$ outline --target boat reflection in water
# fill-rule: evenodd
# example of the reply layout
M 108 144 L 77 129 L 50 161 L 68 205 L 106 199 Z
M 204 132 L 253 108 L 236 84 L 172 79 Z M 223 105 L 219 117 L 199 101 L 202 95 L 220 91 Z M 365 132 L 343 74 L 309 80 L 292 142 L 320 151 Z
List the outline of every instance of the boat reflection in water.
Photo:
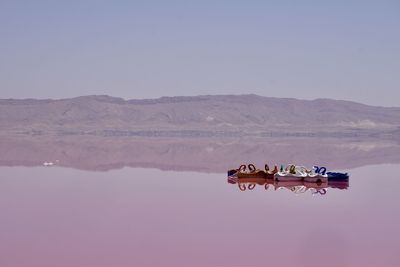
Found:
M 271 179 L 257 178 L 241 178 L 229 176 L 227 180 L 229 184 L 236 184 L 241 191 L 252 190 L 258 186 L 262 187 L 266 190 L 273 188 L 276 190 L 285 188 L 296 194 L 304 193 L 310 191 L 314 194 L 326 195 L 328 188 L 337 189 L 343 190 L 349 188 L 349 179 L 342 181 L 329 181 L 331 180 L 320 182 L 292 181 L 279 181 Z
M 272 175 L 260 175 L 261 171 L 257 171 L 253 170 L 245 175 L 240 175 L 241 168 L 228 171 L 228 183 L 237 185 L 240 191 L 252 190 L 256 188 L 257 186 L 262 187 L 266 190 L 273 188 L 276 190 L 285 188 L 296 194 L 300 194 L 309 191 L 314 195 L 326 195 L 328 188 L 343 190 L 349 188 L 349 176 L 346 174 L 334 173 L 337 175 L 328 176 L 324 179 L 319 179 L 315 181 L 304 179 L 294 179 L 286 180 L 278 179 Z

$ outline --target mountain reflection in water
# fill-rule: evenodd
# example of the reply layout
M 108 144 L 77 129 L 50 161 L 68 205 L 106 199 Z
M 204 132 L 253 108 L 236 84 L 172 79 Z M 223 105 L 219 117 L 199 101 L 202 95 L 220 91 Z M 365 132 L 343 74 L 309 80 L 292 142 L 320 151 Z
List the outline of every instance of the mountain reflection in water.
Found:
M 48 135 L 33 136 L 20 134 L 13 135 L 2 135 L 0 139 L 0 166 L 59 166 L 92 171 L 106 171 L 128 167 L 155 168 L 163 170 L 189 171 L 221 173 L 232 166 L 237 166 L 243 162 L 252 162 L 256 164 L 263 164 L 267 161 L 272 159 L 280 163 L 286 163 L 295 162 L 300 165 L 309 166 L 316 164 L 328 166 L 332 169 L 349 169 L 373 164 L 400 163 L 400 143 L 395 140 L 382 140 L 371 138 L 350 139 L 346 138 L 258 138 L 254 137 L 238 138 L 178 138 L 108 137 L 77 135 L 66 136 Z

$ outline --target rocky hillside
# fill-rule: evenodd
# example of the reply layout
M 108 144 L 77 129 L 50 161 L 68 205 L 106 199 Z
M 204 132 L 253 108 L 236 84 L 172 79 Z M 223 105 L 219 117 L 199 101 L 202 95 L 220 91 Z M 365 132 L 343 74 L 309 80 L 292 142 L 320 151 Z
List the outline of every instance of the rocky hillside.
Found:
M 0 100 L 0 132 L 10 132 L 32 134 L 56 134 L 60 135 L 80 134 L 130 136 L 175 136 L 194 137 L 258 135 L 263 136 L 298 135 L 302 136 L 315 135 L 339 136 L 356 135 L 375 135 L 383 132 L 387 135 L 398 133 L 400 124 L 400 108 L 375 107 L 347 101 L 320 99 L 310 101 L 304 100 L 263 97 L 255 95 L 243 95 L 239 96 L 225 95 L 218 96 L 172 97 L 144 100 L 127 100 L 106 96 L 86 96 L 69 99 L 55 100 L 40 100 L 28 99 L 20 100 L 6 99 Z

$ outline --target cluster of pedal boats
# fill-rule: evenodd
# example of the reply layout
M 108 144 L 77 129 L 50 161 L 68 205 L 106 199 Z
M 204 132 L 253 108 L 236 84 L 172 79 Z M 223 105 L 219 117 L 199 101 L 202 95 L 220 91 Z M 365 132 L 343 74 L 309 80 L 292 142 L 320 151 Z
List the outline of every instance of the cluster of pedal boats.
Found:
M 264 186 L 266 190 L 273 185 L 275 189 L 286 188 L 293 192 L 302 193 L 310 189 L 314 192 L 321 194 L 326 194 L 326 188 L 348 189 L 349 183 L 349 176 L 347 173 L 335 172 L 328 172 L 326 167 L 313 166 L 310 170 L 303 166 L 298 166 L 291 164 L 284 168 L 282 165 L 279 170 L 277 166 L 274 166 L 271 170 L 267 164 L 266 164 L 263 170 L 256 168 L 254 164 L 250 164 L 246 165 L 242 165 L 236 169 L 228 170 L 228 183 L 233 184 L 237 184 L 240 190 L 245 191 L 246 189 L 253 190 L 257 185 Z
M 346 173 L 334 172 L 327 172 L 326 167 L 321 167 L 315 166 L 311 169 L 307 169 L 307 168 L 303 166 L 299 166 L 292 164 L 288 165 L 285 169 L 282 164 L 280 169 L 275 165 L 273 169 L 269 168 L 268 164 L 265 163 L 264 170 L 256 168 L 254 164 L 248 164 L 247 166 L 243 164 L 238 169 L 228 170 L 228 176 L 235 176 L 238 178 L 252 178 L 256 177 L 268 179 L 273 179 L 279 181 L 297 181 L 320 182 L 330 179 L 340 180 L 340 179 L 344 180 L 349 178 L 349 175 Z

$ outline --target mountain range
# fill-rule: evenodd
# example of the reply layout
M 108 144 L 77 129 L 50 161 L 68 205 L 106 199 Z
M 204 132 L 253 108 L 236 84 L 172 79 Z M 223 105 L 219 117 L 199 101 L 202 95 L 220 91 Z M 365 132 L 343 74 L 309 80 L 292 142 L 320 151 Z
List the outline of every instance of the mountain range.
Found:
M 107 96 L 86 96 L 61 100 L 9 99 L 0 100 L 0 132 L 36 135 L 45 134 L 68 135 L 132 136 L 151 137 L 232 137 L 255 136 L 273 137 L 288 136 L 347 137 L 368 136 L 396 138 L 400 135 L 400 107 L 375 107 L 348 101 L 323 99 L 309 100 L 264 97 L 255 95 L 217 95 L 212 96 L 178 97 L 163 97 L 158 99 L 128 100 Z

